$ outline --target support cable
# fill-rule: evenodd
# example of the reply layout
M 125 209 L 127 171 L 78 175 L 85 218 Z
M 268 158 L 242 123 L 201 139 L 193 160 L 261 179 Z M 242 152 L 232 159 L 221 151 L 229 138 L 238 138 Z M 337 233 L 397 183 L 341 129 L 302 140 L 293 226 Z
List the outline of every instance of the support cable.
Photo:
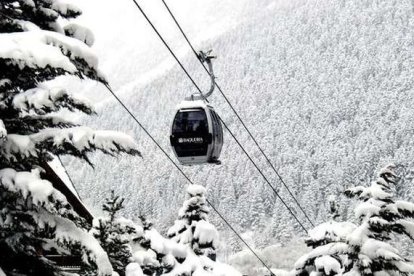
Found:
M 118 102 L 131 117 L 140 127 L 145 133 L 156 145 L 174 166 L 181 174 L 190 184 L 194 185 L 193 181 L 189 178 L 170 156 L 148 131 L 131 111 L 122 101 L 115 93 L 108 84 L 104 84 L 107 89 Z M 206 197 L 206 201 L 208 204 L 218 215 L 233 232 L 246 246 L 252 253 L 262 264 L 271 274 L 271 276 L 275 276 L 268 265 L 261 259 L 258 255 L 241 236 L 232 226 L 221 214 L 210 201 Z
M 268 157 L 251 132 L 242 119 L 220 87 L 214 79 L 214 82 L 217 88 L 238 119 L 253 141 L 272 169 L 295 202 L 311 225 L 314 227 L 313 223 L 299 202 L 293 194 L 288 186 L 274 166 Z M 202 61 L 198 58 L 198 54 L 190 41 L 178 22 L 174 15 L 165 1 L 166 0 L 161 0 L 172 18 L 190 47 L 193 53 L 196 55 L 197 59 L 203 67 L 206 72 L 210 75 L 208 70 Z
M 254 166 L 259 172 L 266 182 L 271 188 L 276 195 L 281 201 L 282 203 L 288 210 L 304 231 L 307 235 L 308 233 L 306 227 L 302 224 L 298 218 L 287 204 L 282 198 L 255 162 L 231 131 L 225 122 L 219 117 L 220 120 L 236 142 L 246 155 L 251 162 L 252 162 Z M 201 95 L 203 95 L 201 90 L 197 84 L 195 83 L 193 79 L 169 46 L 164 39 L 150 20 L 140 6 L 136 1 L 137 0 L 132 0 L 136 6 L 151 26 L 165 46 L 176 60 L 185 73 L 189 78 Z
M 70 175 L 66 169 L 66 168 L 61 159 L 59 155 L 56 155 L 57 158 L 60 163 L 60 164 L 64 170 L 65 173 L 69 180 L 77 195 L 79 199 L 81 199 L 80 195 Z

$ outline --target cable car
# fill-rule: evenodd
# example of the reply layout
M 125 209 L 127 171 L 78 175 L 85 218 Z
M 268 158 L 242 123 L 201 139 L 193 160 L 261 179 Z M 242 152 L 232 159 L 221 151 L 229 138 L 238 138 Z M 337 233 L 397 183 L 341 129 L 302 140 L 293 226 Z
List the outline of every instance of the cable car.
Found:
M 208 163 L 220 164 L 219 159 L 223 144 L 223 130 L 220 120 L 213 107 L 202 100 L 185 100 L 177 107 L 177 111 L 172 126 L 170 140 L 173 150 L 179 162 L 184 165 L 190 165 Z
M 183 165 L 189 165 L 211 163 L 220 164 L 219 159 L 223 144 L 223 131 L 220 119 L 212 106 L 205 100 L 211 95 L 214 90 L 215 84 L 215 78 L 213 72 L 211 61 L 214 57 L 200 51 L 199 57 L 201 61 L 207 63 L 209 72 L 211 79 L 211 86 L 209 92 L 205 94 L 200 93 L 187 98 L 177 106 L 176 114 L 173 121 L 171 129 L 170 142 L 174 152 L 179 162 Z

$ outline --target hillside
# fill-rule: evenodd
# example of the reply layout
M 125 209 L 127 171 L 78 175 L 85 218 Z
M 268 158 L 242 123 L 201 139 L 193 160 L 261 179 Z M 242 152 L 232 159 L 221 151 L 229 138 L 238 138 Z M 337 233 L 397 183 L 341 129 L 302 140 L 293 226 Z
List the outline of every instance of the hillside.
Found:
M 413 90 L 414 56 L 414 8 L 411 1 L 310 0 L 278 1 L 246 1 L 240 2 L 234 25 L 215 35 L 208 36 L 202 43 L 193 26 L 184 25 L 204 49 L 213 48 L 218 56 L 214 66 L 219 83 L 272 160 L 285 180 L 315 223 L 323 222 L 326 217 L 326 199 L 328 195 L 341 193 L 346 186 L 369 183 L 378 167 L 391 161 L 400 165 L 401 184 L 397 191 L 400 197 L 413 201 L 414 154 L 413 147 L 414 122 L 412 108 L 414 104 Z M 100 153 L 91 157 L 96 169 L 70 159 L 64 159 L 82 197 L 92 205 L 99 206 L 112 188 L 126 198 L 126 216 L 135 219 L 142 213 L 151 218 L 161 231 L 172 225 L 183 200 L 186 182 L 124 111 L 106 95 L 97 108 L 98 116 L 85 122 L 91 126 L 124 131 L 136 137 L 144 155 L 142 159 L 129 157 L 102 159 Z M 239 231 L 245 233 L 257 247 L 288 241 L 304 234 L 227 133 L 220 166 L 197 166 L 184 168 L 194 182 L 206 186 L 210 200 Z M 195 91 L 186 77 L 170 59 L 165 49 L 154 38 L 148 39 L 160 55 L 153 58 L 142 57 L 142 67 L 130 60 L 137 55 L 125 37 L 116 50 L 116 60 L 106 61 L 111 55 L 103 55 L 104 63 L 103 70 L 127 104 L 162 145 L 169 149 L 169 130 L 175 107 L 184 97 Z M 216 93 L 210 99 L 221 116 L 265 168 L 265 163 L 220 95 Z M 178 32 L 173 40 L 187 68 L 206 89 L 209 85 L 207 76 L 180 39 Z M 239 250 L 242 246 L 217 216 L 211 213 L 211 221 L 220 229 L 223 242 L 222 254 Z M 265 170 L 290 205 L 295 206 L 287 193 L 270 170 Z M 339 198 L 343 217 L 352 217 L 347 199 Z M 104 91 L 101 87 L 90 86 L 96 90 L 95 96 Z

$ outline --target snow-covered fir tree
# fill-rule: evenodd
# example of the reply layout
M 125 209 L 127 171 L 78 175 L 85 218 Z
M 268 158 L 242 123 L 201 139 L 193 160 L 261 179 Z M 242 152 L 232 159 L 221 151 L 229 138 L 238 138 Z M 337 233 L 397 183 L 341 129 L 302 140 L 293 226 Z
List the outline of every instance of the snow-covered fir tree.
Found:
M 342 264 L 347 262 L 348 257 L 342 250 L 349 247 L 348 246 L 345 241 L 348 234 L 352 232 L 356 227 L 352 222 L 340 222 L 338 218 L 338 207 L 335 196 L 331 195 L 328 199 L 329 220 L 328 221 L 317 226 L 309 231 L 308 236 L 305 240 L 306 245 L 314 249 L 310 253 L 303 255 L 295 264 L 295 274 L 299 276 L 305 276 L 310 275 L 314 276 L 331 275 L 342 274 Z
M 126 276 L 146 275 L 153 276 L 159 275 L 168 276 L 190 276 L 194 275 L 219 276 L 237 276 L 241 275 L 238 271 L 227 265 L 212 260 L 216 255 L 215 251 L 217 247 L 218 238 L 218 234 L 214 227 L 206 221 L 208 212 L 205 195 L 206 191 L 202 186 L 196 185 L 190 185 L 187 190 L 187 197 L 182 207 L 179 211 L 179 219 L 169 231 L 168 238 L 163 237 L 152 225 L 149 220 L 141 216 L 143 234 L 134 239 L 133 248 L 133 263 L 128 265 Z
M 168 237 L 179 243 L 190 246 L 196 255 L 204 255 L 214 261 L 216 258 L 216 251 L 218 240 L 218 233 L 215 227 L 208 222 L 208 215 L 209 211 L 205 196 L 206 191 L 205 188 L 199 185 L 190 185 L 187 189 L 186 199 L 182 207 L 179 211 L 179 219 L 175 221 L 174 225 L 168 230 Z
M 307 242 L 314 249 L 296 262 L 295 266 L 297 275 L 374 275 L 412 275 L 414 271 L 414 264 L 404 257 L 393 245 L 393 234 L 404 234 L 413 239 L 414 235 L 414 204 L 404 201 L 395 200 L 393 191 L 398 179 L 394 171 L 395 165 L 388 165 L 380 170 L 378 177 L 369 187 L 358 186 L 345 191 L 345 195 L 352 198 L 356 198 L 362 202 L 355 209 L 355 214 L 359 221 L 359 225 L 340 223 L 332 221 L 316 227 L 309 232 L 310 237 Z
M 70 155 L 84 160 L 90 164 L 87 153 L 97 150 L 110 154 L 116 154 L 120 152 L 137 155 L 136 144 L 129 136 L 109 131 L 95 131 L 89 128 L 80 126 L 69 120 L 59 111 L 72 112 L 81 112 L 90 116 L 94 112 L 91 106 L 60 87 L 53 87 L 47 82 L 60 76 L 71 75 L 82 79 L 87 78 L 105 83 L 104 79 L 97 69 L 97 59 L 89 47 L 93 42 L 93 34 L 87 29 L 71 21 L 81 14 L 80 10 L 68 1 L 48 0 L 5 0 L 0 3 L 0 170 L 0 267 L 6 272 L 20 273 L 28 275 L 54 275 L 59 274 L 57 265 L 47 259 L 47 254 L 56 254 L 79 257 L 80 275 L 112 275 L 112 268 L 107 256 L 96 240 L 86 230 L 89 226 L 86 221 L 76 214 L 66 200 L 65 196 L 54 188 L 52 184 L 42 178 L 42 165 L 51 160 L 54 155 Z
M 184 246 L 176 244 L 172 241 L 161 236 L 157 230 L 153 228 L 152 222 L 144 216 L 142 214 L 140 217 L 143 229 L 143 234 L 134 239 L 134 245 L 135 251 L 133 257 L 134 261 L 140 265 L 144 275 L 154 276 L 155 275 L 163 275 L 169 273 L 177 264 L 185 259 L 186 255 L 186 251 Z
M 345 194 L 352 198 L 356 198 L 362 202 L 355 208 L 355 213 L 361 224 L 347 237 L 349 245 L 354 253 L 350 254 L 351 260 L 350 273 L 357 273 L 361 275 L 412 275 L 414 272 L 414 264 L 402 256 L 397 248 L 392 245 L 391 240 L 394 234 L 401 234 L 408 235 L 412 240 L 414 237 L 414 204 L 409 202 L 396 200 L 394 198 L 395 185 L 398 185 L 398 178 L 395 172 L 395 165 L 391 164 L 381 169 L 375 182 L 368 187 L 358 186 L 347 190 Z
M 112 191 L 110 197 L 106 199 L 102 209 L 106 212 L 107 217 L 103 218 L 98 218 L 94 220 L 92 232 L 94 236 L 108 255 L 110 261 L 114 270 L 121 276 L 125 275 L 126 266 L 131 262 L 132 252 L 130 244 L 137 232 L 136 228 L 132 221 L 127 220 L 119 216 L 119 211 L 124 208 L 123 204 L 124 198 L 121 198 Z

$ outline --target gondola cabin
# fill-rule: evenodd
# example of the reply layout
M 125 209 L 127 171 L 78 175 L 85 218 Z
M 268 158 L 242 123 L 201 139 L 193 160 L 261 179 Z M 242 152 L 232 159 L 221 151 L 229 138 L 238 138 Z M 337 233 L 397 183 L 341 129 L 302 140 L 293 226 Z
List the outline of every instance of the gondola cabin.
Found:
M 172 124 L 170 140 L 173 150 L 179 162 L 184 165 L 191 165 L 207 163 L 213 163 L 220 164 L 219 158 L 223 143 L 223 129 L 219 118 L 211 105 L 202 100 L 185 100 L 177 107 L 177 111 Z

